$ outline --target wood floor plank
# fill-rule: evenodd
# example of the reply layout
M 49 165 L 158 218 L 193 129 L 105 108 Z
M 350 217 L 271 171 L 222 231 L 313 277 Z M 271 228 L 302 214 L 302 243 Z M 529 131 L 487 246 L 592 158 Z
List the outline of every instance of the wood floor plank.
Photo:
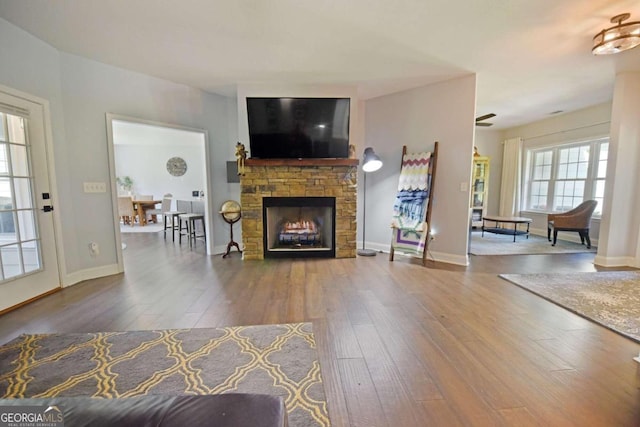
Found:
M 305 266 L 304 261 L 298 260 L 291 263 L 291 275 L 289 283 L 289 290 L 287 312 L 287 317 L 292 322 L 300 322 L 305 320 L 305 303 L 306 281 L 306 273 L 304 267 Z
M 458 427 L 464 425 L 455 412 L 447 402 L 445 399 L 438 399 L 436 400 L 430 400 L 421 402 L 421 407 L 423 411 L 423 423 L 420 425 L 429 426 L 435 426 Z
M 393 423 L 389 423 L 386 419 L 374 385 L 371 379 L 368 367 L 364 359 L 358 358 L 352 359 L 339 359 L 338 361 L 342 383 L 349 413 L 350 426 L 355 427 L 379 427 L 400 425 Z
M 321 283 L 318 277 L 318 273 L 312 272 L 308 272 L 306 275 L 306 279 L 303 286 L 305 290 L 304 303 L 304 309 L 306 314 L 306 318 L 315 319 L 319 319 L 323 318 L 326 312 L 326 308 L 324 304 L 324 291 Z
M 414 400 L 405 387 L 395 363 L 392 359 L 373 325 L 356 325 L 354 329 L 365 359 L 371 379 L 374 385 L 384 413 L 392 425 L 412 426 L 419 424 L 420 416 L 414 405 Z
M 572 391 L 573 398 L 564 399 L 563 404 L 570 411 L 575 411 L 579 407 L 586 405 L 600 406 L 600 411 L 590 414 L 584 425 L 598 426 L 607 424 L 618 426 L 640 426 L 640 408 L 637 404 L 635 411 L 628 411 L 624 409 L 635 403 L 628 393 L 632 390 L 602 391 L 601 386 L 602 381 L 600 376 L 587 373 L 587 375 L 575 370 L 553 372 L 552 376 L 567 389 Z
M 339 363 L 335 353 L 335 349 L 331 342 L 331 333 L 325 319 L 317 319 L 313 321 L 313 329 L 317 347 L 319 351 L 319 359 L 325 392 L 327 397 L 328 410 L 331 422 L 333 427 L 344 427 L 349 426 L 349 416 L 344 389 L 342 386 Z
M 406 322 L 401 322 L 402 317 L 396 317 L 393 310 L 400 310 L 395 307 L 385 307 L 377 300 L 364 294 L 363 299 L 366 303 L 371 317 L 378 333 L 395 364 L 396 368 L 399 372 L 406 387 L 412 397 L 415 401 L 442 399 L 442 394 L 429 372 L 424 366 L 420 358 L 415 354 L 412 342 L 407 332 L 409 328 L 419 329 L 421 316 L 414 324 Z
M 457 368 L 447 357 L 446 350 L 433 341 L 428 332 L 409 328 L 407 337 L 414 346 L 413 350 L 428 370 L 445 399 L 463 421 L 473 425 L 485 423 L 489 425 L 495 421 L 497 415 L 483 398 L 475 392 L 472 386 L 460 373 Z
M 541 371 L 532 368 L 527 364 L 521 364 L 502 349 L 491 348 L 483 339 L 473 343 L 473 348 L 476 358 L 488 368 L 493 374 L 504 382 L 509 384 L 515 395 L 524 403 L 525 407 L 538 420 L 544 425 L 555 426 L 581 426 L 577 421 L 574 425 L 573 414 L 563 411 L 563 400 L 554 395 L 555 385 L 542 375 Z
M 501 346 L 506 342 L 510 344 L 510 350 L 527 360 L 539 367 L 548 371 L 574 368 L 553 354 L 543 351 L 530 339 L 526 335 L 527 329 L 518 322 L 519 318 L 494 311 L 489 311 L 489 306 L 479 307 L 478 300 L 466 298 L 455 298 L 444 293 L 436 293 L 432 292 L 419 295 L 419 301 L 432 311 L 439 311 L 439 321 L 447 328 L 461 321 L 474 332 L 477 337 L 488 340 Z
M 327 316 L 329 327 L 331 331 L 333 344 L 335 348 L 336 357 L 340 359 L 358 358 L 362 358 L 362 353 L 347 314 L 343 312 L 335 313 L 328 313 Z
M 500 415 L 504 418 L 505 425 L 515 426 L 528 427 L 538 427 L 543 425 L 540 421 L 535 418 L 524 406 L 520 408 L 510 408 L 499 410 Z
M 429 324 L 423 326 L 428 331 L 432 338 L 443 350 L 446 354 L 448 358 L 457 368 L 460 373 L 473 388 L 478 395 L 482 396 L 485 401 L 494 409 L 504 409 L 523 406 L 522 402 L 513 392 L 509 384 L 502 381 L 493 374 L 488 368 L 475 358 L 473 350 L 473 342 L 468 341 L 466 346 L 464 342 L 459 341 L 445 328 L 438 322 L 433 321 Z

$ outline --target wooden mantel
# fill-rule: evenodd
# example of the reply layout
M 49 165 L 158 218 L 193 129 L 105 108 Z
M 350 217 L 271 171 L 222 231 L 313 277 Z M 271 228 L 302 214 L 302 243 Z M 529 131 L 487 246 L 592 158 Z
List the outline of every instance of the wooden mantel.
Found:
M 359 162 L 359 159 L 345 158 L 310 158 L 288 159 L 269 159 L 249 158 L 245 160 L 245 166 L 358 166 Z

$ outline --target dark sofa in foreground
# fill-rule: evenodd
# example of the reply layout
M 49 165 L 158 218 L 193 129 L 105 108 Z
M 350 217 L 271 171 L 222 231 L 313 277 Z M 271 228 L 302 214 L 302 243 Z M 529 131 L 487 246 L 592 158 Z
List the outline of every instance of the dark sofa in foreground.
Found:
M 7 407 L 26 406 L 44 406 L 43 412 L 48 406 L 55 406 L 63 413 L 65 427 L 87 426 L 96 427 L 118 426 L 122 427 L 135 426 L 174 427 L 197 426 L 236 427 L 286 427 L 288 423 L 286 410 L 282 397 L 257 394 L 222 394 L 220 395 L 150 395 L 137 397 L 112 399 L 84 397 L 61 397 L 34 399 L 0 399 L 0 408 L 7 412 Z M 55 415 L 56 409 L 49 409 L 49 413 Z

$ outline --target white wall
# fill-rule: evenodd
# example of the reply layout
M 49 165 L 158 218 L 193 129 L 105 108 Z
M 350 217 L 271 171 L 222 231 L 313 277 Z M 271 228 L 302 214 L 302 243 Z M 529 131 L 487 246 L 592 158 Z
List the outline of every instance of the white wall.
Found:
M 640 268 L 640 198 L 638 191 L 640 187 L 640 125 L 640 71 L 617 73 L 611 117 L 611 132 L 602 225 L 602 245 L 599 245 L 595 262 L 600 265 L 611 266 L 631 266 Z
M 205 189 L 205 172 L 202 160 L 203 154 L 203 148 L 196 146 L 180 146 L 173 148 L 164 146 L 156 147 L 151 153 L 148 146 L 118 145 L 115 149 L 116 176 L 130 176 L 134 182 L 132 194 L 137 195 L 153 195 L 158 201 L 166 193 L 172 194 L 174 199 L 191 199 L 193 190 L 199 191 Z M 183 176 L 175 177 L 167 173 L 166 164 L 167 159 L 178 156 L 184 159 L 188 166 L 187 171 Z
M 505 130 L 503 134 L 503 139 L 522 137 L 524 141 L 523 145 L 525 149 L 535 147 L 539 147 L 598 138 L 609 135 L 611 115 L 611 103 L 604 103 L 595 106 L 568 113 L 553 116 L 547 119 Z M 547 215 L 534 212 L 523 211 L 523 215 L 533 219 L 532 232 L 546 236 L 547 224 Z M 593 244 L 597 245 L 600 227 L 600 219 L 593 219 L 591 224 L 590 235 Z M 560 233 L 558 238 L 580 242 L 577 233 Z
M 62 240 L 66 258 L 64 283 L 71 283 L 108 273 L 117 263 L 111 194 L 85 194 L 81 183 L 88 181 L 109 183 L 110 175 L 107 151 L 106 112 L 148 120 L 179 125 L 208 131 L 212 171 L 210 186 L 214 189 L 210 200 L 211 210 L 215 211 L 227 199 L 239 197 L 239 192 L 231 193 L 226 181 L 226 160 L 233 160 L 232 148 L 236 141 L 229 140 L 227 119 L 229 103 L 227 98 L 178 84 L 85 59 L 74 55 L 59 52 L 4 20 L 0 19 L 0 84 L 49 100 L 51 104 L 55 165 L 59 203 L 55 212 L 62 223 Z M 220 217 L 214 215 L 213 234 L 217 243 L 225 245 L 228 240 L 228 227 Z M 86 244 L 93 241 L 98 242 L 101 249 L 100 256 L 91 258 Z
M 469 189 L 474 140 L 476 75 L 463 77 L 366 101 L 365 128 L 365 145 L 373 147 L 385 164 L 380 170 L 367 176 L 366 242 L 369 248 L 388 250 L 391 238 L 390 224 L 400 171 L 402 146 L 406 145 L 410 153 L 433 149 L 434 141 L 439 141 L 439 155 L 434 190 L 434 208 L 432 214 L 432 227 L 436 233 L 436 239 L 430 246 L 430 252 L 437 259 L 453 263 L 466 264 L 469 223 Z M 465 192 L 460 190 L 462 184 L 466 186 Z
M 129 176 L 134 182 L 132 193 L 151 195 L 160 200 L 164 194 L 169 193 L 173 195 L 174 199 L 191 199 L 193 190 L 201 191 L 205 189 L 206 183 L 206 166 L 204 162 L 204 134 L 172 128 L 113 120 L 113 133 L 116 176 Z M 183 176 L 177 177 L 170 175 L 166 168 L 166 161 L 173 157 L 182 157 L 187 164 L 187 171 Z
M 555 115 L 547 119 L 508 129 L 503 132 L 504 139 L 521 136 L 527 146 L 539 146 L 552 145 L 565 142 L 578 141 L 600 136 L 608 135 L 611 118 L 611 103 L 603 103 L 598 105 L 568 113 Z

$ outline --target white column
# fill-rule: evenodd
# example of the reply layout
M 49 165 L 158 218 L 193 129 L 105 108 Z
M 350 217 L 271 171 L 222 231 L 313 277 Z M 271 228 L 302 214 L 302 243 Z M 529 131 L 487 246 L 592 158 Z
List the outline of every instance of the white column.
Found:
M 640 71 L 619 73 L 616 77 L 612 107 L 609 156 L 603 211 L 598 246 L 598 253 L 595 259 L 595 264 L 607 266 L 640 266 L 640 146 Z

